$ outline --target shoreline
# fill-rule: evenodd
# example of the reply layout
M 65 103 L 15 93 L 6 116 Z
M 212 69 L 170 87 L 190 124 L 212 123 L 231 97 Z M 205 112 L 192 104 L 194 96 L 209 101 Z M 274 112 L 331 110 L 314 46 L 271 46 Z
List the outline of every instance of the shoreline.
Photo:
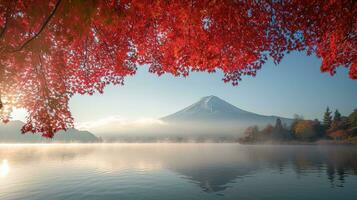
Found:
M 274 145 L 357 145 L 357 141 L 345 140 L 338 141 L 332 140 L 321 140 L 317 141 L 310 142 L 304 141 L 275 141 L 257 142 L 238 142 L 239 144 L 246 145 L 267 145 L 265 144 Z

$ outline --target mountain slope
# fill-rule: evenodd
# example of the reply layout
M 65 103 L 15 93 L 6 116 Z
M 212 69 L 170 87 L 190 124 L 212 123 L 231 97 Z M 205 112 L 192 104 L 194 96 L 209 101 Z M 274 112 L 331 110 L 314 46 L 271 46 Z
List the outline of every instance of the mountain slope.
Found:
M 56 134 L 54 138 L 50 139 L 43 138 L 38 134 L 30 134 L 32 133 L 22 134 L 20 133 L 21 127 L 25 124 L 20 121 L 12 121 L 5 125 L 0 123 L 0 143 L 36 143 L 59 142 L 75 142 L 84 143 L 95 142 L 99 142 L 102 140 L 91 133 L 86 131 L 80 131 L 76 129 L 70 129 L 65 132 L 61 131 Z
M 187 122 L 185 123 L 202 122 L 216 123 L 223 122 L 246 123 L 250 125 L 254 125 L 271 124 L 275 123 L 276 119 L 279 118 L 286 124 L 290 124 L 292 120 L 276 116 L 266 116 L 257 114 L 240 109 L 233 105 L 215 96 L 207 96 L 195 103 L 173 114 L 161 118 L 161 120 L 168 122 L 174 123 L 178 123 Z

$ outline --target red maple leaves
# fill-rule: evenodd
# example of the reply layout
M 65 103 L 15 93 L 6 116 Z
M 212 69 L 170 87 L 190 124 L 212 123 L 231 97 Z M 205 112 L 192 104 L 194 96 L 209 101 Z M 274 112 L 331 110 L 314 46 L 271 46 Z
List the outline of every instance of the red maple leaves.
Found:
M 150 72 L 158 74 L 170 73 L 176 76 L 188 76 L 191 71 L 201 71 L 214 72 L 221 69 L 225 75 L 223 80 L 236 85 L 243 75 L 254 76 L 270 56 L 277 64 L 288 52 L 296 50 L 316 55 L 322 59 L 321 70 L 334 74 L 337 67 L 343 66 L 349 68 L 350 78 L 357 79 L 356 46 L 357 38 L 357 7 L 355 1 L 351 0 L 312 1 L 304 0 L 276 1 L 251 1 L 173 0 L 169 1 L 127 0 L 123 1 L 109 0 L 102 1 L 96 0 L 83 1 L 55 0 L 5 0 L 0 2 L 0 119 L 7 121 L 13 108 L 25 108 L 30 112 L 22 132 L 41 132 L 46 137 L 52 137 L 56 131 L 73 127 L 73 120 L 67 104 L 73 94 L 91 94 L 102 91 L 107 84 L 123 84 L 125 76 L 134 75 L 139 64 L 148 64 Z

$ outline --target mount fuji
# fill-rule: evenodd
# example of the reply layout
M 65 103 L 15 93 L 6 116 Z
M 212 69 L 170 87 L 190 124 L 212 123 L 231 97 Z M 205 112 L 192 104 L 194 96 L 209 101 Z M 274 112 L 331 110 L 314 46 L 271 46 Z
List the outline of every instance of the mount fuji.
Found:
M 160 119 L 169 123 L 179 124 L 186 123 L 208 123 L 211 125 L 217 123 L 227 123 L 246 126 L 255 125 L 261 126 L 269 124 L 274 124 L 278 117 L 287 125 L 291 125 L 292 119 L 276 116 L 267 116 L 258 114 L 243 110 L 223 100 L 218 97 L 211 95 L 212 96 L 203 97 L 197 102 L 177 112 Z

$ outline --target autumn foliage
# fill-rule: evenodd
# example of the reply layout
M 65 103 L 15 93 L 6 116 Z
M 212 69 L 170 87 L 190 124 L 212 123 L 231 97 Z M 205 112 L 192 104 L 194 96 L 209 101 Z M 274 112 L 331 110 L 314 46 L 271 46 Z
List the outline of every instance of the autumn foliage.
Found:
M 236 85 L 243 75 L 255 76 L 257 72 L 270 57 L 277 63 L 290 51 L 301 51 L 318 56 L 322 59 L 321 71 L 334 74 L 337 67 L 348 67 L 350 78 L 357 79 L 357 56 L 356 52 L 357 34 L 357 8 L 355 0 L 296 0 L 268 1 L 202 0 L 198 1 L 190 0 L 67 0 L 0 0 L 0 119 L 7 121 L 13 108 L 24 108 L 28 110 L 27 122 L 21 131 L 25 132 L 42 133 L 46 137 L 52 137 L 56 131 L 73 127 L 73 121 L 68 106 L 69 98 L 75 94 L 91 94 L 102 91 L 107 84 L 123 84 L 125 76 L 134 75 L 139 65 L 148 64 L 150 72 L 160 75 L 166 73 L 176 76 L 188 76 L 191 71 L 204 71 L 208 72 L 223 71 L 224 75 L 223 80 Z

